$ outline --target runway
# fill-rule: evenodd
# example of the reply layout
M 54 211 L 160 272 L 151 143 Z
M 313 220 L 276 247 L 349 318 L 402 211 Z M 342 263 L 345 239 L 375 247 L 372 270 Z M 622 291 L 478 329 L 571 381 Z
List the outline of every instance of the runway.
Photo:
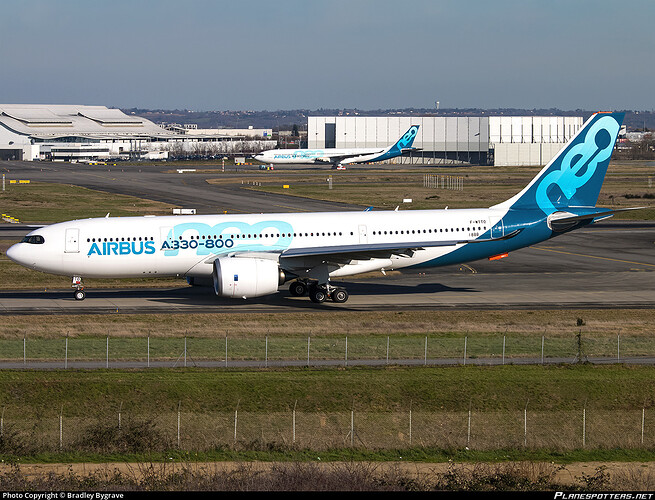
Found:
M 290 297 L 284 284 L 279 294 L 248 300 L 217 298 L 209 287 L 190 287 L 181 279 L 179 288 L 87 289 L 87 299 L 75 302 L 70 288 L 42 291 L 0 291 L 0 314 L 33 314 L 265 312 L 290 312 L 315 310 L 453 309 L 460 310 L 523 308 L 642 308 L 655 306 L 655 222 L 625 222 L 609 220 L 512 253 L 500 261 L 476 261 L 467 264 L 419 271 L 408 269 L 401 272 L 375 273 L 332 281 L 348 290 L 351 298 L 344 304 L 327 303 L 315 304 L 305 298 Z M 180 201 L 183 206 L 193 206 L 200 212 L 248 212 L 362 210 L 356 206 L 241 190 L 239 185 L 216 186 L 205 183 L 208 175 L 182 176 L 165 172 L 160 168 L 123 167 L 120 173 L 108 171 L 102 166 L 33 163 L 25 162 L 1 162 L 0 167 L 35 181 L 68 183 L 170 202 Z M 5 225 L 0 238 L 16 240 L 29 230 Z M 67 280 L 62 277 L 62 286 L 67 286 Z

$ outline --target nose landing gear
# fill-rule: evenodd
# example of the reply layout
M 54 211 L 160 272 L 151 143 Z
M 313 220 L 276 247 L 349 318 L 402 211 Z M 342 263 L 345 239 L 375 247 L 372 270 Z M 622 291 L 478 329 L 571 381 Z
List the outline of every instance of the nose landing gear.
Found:
M 75 300 L 84 300 L 85 298 L 84 286 L 81 277 L 77 276 L 72 276 L 72 288 L 75 288 L 74 295 Z

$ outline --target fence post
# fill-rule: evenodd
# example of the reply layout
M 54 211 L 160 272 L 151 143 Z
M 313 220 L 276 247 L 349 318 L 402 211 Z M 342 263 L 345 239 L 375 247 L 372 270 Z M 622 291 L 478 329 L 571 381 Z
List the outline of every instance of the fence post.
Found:
M 268 336 L 266 336 L 265 339 L 265 367 L 268 367 Z
M 307 351 L 307 365 L 309 368 L 310 364 L 310 336 L 308 336 Z
M 177 424 L 177 447 L 180 448 L 180 436 L 181 418 L 181 414 L 180 409 L 181 405 L 181 401 L 179 401 L 178 404 Z
M 147 341 L 147 366 L 149 369 L 150 365 L 150 337 L 148 334 Z
M 425 343 L 424 358 L 424 364 L 426 367 L 427 363 L 427 354 L 428 342 L 428 338 L 426 335 L 425 339 Z
M 118 418 L 118 428 L 120 432 L 122 425 L 122 406 L 123 402 L 122 401 L 119 407 Z
M 348 364 L 348 344 L 347 335 L 345 338 L 345 365 L 347 368 Z
M 503 339 L 502 359 L 502 363 L 504 366 L 505 362 L 505 352 L 506 340 L 506 336 L 504 336 Z
M 471 429 L 471 409 L 469 406 L 468 414 L 468 418 L 467 437 L 467 449 L 470 445 Z
M 389 362 L 389 336 L 387 336 L 387 341 L 386 358 L 386 363 L 388 366 Z
M 583 441 L 583 449 L 586 445 L 586 404 L 585 402 L 585 407 L 583 407 L 583 437 L 582 435 Z
M 644 442 L 644 437 L 645 417 L 645 408 L 646 407 L 642 408 L 642 413 L 641 432 L 641 443 L 643 446 Z
M 235 408 L 234 427 L 234 444 L 236 444 L 237 440 L 237 432 L 238 412 L 238 408 L 240 401 L 241 400 L 238 400 L 236 410 Z
M 541 363 L 543 366 L 544 362 L 544 342 L 545 336 L 542 335 L 542 339 L 541 354 Z
M 529 401 L 529 399 L 528 399 L 525 406 L 524 411 L 524 447 L 527 447 L 527 408 Z
M 296 439 L 296 413 L 297 399 L 294 404 L 293 412 L 292 417 L 292 433 L 293 435 L 292 437 L 292 441 L 295 445 Z
M 68 333 L 66 334 L 65 343 L 65 369 L 67 369 L 68 359 Z
M 23 349 L 24 367 L 26 364 L 26 335 L 24 335 L 23 344 Z
M 4 435 L 4 419 L 5 407 L 3 407 L 2 414 L 0 417 L 0 437 L 3 437 Z M 643 433 L 642 434 L 643 436 Z
M 620 362 L 620 334 L 617 334 L 617 362 L 621 363 Z
M 225 368 L 229 367 L 228 366 L 228 338 L 226 334 L 225 339 Z
M 185 335 L 184 342 L 184 366 L 186 369 L 187 365 L 187 338 Z
M 467 346 L 467 335 L 465 338 L 464 349 L 464 353 L 463 364 L 466 365 Z
M 63 448 L 63 404 L 62 406 L 59 418 L 59 447 L 61 451 Z

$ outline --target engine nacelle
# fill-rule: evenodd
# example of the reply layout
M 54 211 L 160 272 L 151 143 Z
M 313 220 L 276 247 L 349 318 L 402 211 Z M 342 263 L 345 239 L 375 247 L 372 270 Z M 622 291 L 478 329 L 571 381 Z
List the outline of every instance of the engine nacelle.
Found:
M 243 257 L 220 257 L 213 262 L 213 282 L 216 295 L 224 297 L 237 297 L 244 298 L 257 297 L 274 293 L 278 291 L 278 286 L 284 283 L 286 279 L 284 272 L 280 269 L 277 261 L 268 259 Z

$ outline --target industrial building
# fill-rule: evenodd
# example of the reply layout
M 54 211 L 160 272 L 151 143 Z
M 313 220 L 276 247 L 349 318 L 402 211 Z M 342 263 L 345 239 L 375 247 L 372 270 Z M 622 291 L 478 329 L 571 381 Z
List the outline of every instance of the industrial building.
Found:
M 468 164 L 503 166 L 513 165 L 522 166 L 546 164 L 583 125 L 583 117 L 491 116 L 469 117 L 420 116 L 414 117 L 313 116 L 308 118 L 308 149 L 333 148 L 354 148 L 385 147 L 395 142 L 412 125 L 419 125 L 419 130 L 413 145 L 417 150 L 390 161 L 400 163 L 443 165 Z
M 139 158 L 144 159 L 166 159 L 169 154 L 202 156 L 232 154 L 246 154 L 276 147 L 276 143 L 271 139 L 272 131 L 247 129 L 227 133 L 219 129 L 209 131 L 190 128 L 181 130 L 167 130 L 144 118 L 133 115 L 127 115 L 120 110 L 101 106 L 0 104 L 0 160 L 38 160 L 71 161 Z

